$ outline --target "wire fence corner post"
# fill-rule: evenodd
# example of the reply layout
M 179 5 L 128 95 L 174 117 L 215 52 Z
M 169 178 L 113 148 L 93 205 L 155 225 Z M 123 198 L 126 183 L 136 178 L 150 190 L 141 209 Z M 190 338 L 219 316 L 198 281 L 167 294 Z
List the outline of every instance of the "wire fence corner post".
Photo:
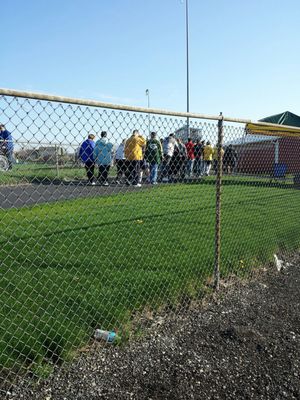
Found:
M 217 154 L 217 166 L 216 189 L 216 205 L 215 236 L 215 251 L 214 274 L 214 286 L 215 290 L 219 290 L 220 278 L 220 265 L 221 243 L 221 205 L 222 183 L 223 159 L 223 123 L 223 116 L 220 112 L 218 123 L 218 131 Z
M 56 172 L 57 178 L 59 178 L 59 159 L 58 150 L 59 150 L 57 145 L 55 143 L 55 156 Z

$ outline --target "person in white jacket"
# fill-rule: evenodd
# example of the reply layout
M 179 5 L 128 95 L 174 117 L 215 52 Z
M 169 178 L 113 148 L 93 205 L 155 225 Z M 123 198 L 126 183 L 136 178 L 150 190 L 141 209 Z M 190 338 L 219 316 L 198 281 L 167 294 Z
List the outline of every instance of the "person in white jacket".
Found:
M 171 174 L 170 167 L 170 163 L 172 158 L 174 154 L 175 148 L 179 147 L 177 141 L 173 134 L 171 134 L 163 140 L 163 157 L 162 169 L 161 174 L 162 182 L 168 182 Z
M 119 184 L 120 184 L 123 177 L 124 176 L 125 176 L 126 169 L 126 165 L 125 160 L 126 162 L 125 154 L 124 149 L 125 151 L 125 145 L 126 139 L 123 139 L 121 143 L 119 145 L 116 151 L 115 158 L 117 170 L 117 174 L 116 183 Z

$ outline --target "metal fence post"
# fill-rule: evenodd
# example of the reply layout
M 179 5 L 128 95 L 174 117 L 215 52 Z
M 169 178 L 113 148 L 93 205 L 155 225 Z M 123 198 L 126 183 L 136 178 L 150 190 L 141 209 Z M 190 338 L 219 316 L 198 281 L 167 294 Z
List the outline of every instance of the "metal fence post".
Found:
M 58 147 L 59 146 L 55 145 L 55 154 L 56 170 L 57 178 L 59 178 L 59 160 L 58 151 Z
M 218 131 L 217 154 L 217 160 L 218 164 L 216 182 L 216 211 L 215 234 L 215 252 L 214 275 L 214 288 L 219 291 L 220 271 L 220 265 L 221 243 L 221 202 L 222 182 L 223 160 L 222 154 L 223 140 L 223 116 L 220 112 L 220 117 L 218 123 Z

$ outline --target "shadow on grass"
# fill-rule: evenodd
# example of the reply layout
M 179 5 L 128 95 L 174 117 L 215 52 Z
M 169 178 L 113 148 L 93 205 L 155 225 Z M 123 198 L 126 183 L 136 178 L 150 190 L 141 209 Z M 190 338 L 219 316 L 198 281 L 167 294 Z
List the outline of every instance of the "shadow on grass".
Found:
M 111 226 L 116 226 L 128 223 L 132 223 L 141 224 L 141 220 L 144 222 L 163 218 L 167 216 L 167 219 L 170 219 L 170 216 L 178 216 L 190 214 L 192 212 L 207 210 L 211 210 L 213 208 L 209 205 L 207 206 L 203 206 L 192 209 L 190 209 L 165 213 L 159 213 L 148 215 L 138 215 L 133 218 L 127 218 L 99 223 L 95 224 L 90 224 L 87 226 L 74 227 L 60 230 L 55 230 L 48 233 L 45 233 L 41 236 L 46 237 L 73 232 L 84 231 Z M 35 237 L 41 237 L 40 233 L 34 235 L 25 235 L 21 237 L 11 237 L 10 240 L 12 242 L 16 242 L 27 239 Z M 7 239 L 3 241 L 0 241 L 0 244 L 3 245 L 7 243 Z
M 246 180 L 245 178 L 241 177 L 237 177 L 236 179 L 232 178 L 233 179 L 222 179 L 222 185 L 225 186 L 242 186 L 259 187 L 270 188 L 291 189 L 300 189 L 300 187 L 288 182 L 274 182 L 267 179 L 265 181 L 259 180 Z M 190 183 L 197 183 L 203 185 L 216 185 L 216 178 L 210 179 L 204 179 L 206 178 Z

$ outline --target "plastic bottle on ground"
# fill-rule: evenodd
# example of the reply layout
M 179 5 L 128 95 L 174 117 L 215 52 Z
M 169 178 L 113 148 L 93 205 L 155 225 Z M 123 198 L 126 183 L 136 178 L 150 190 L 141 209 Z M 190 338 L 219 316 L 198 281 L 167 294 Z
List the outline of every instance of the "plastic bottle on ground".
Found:
M 98 340 L 103 340 L 109 343 L 113 342 L 116 338 L 117 336 L 115 332 L 113 331 L 108 331 L 100 329 L 96 329 L 95 331 L 94 338 Z

